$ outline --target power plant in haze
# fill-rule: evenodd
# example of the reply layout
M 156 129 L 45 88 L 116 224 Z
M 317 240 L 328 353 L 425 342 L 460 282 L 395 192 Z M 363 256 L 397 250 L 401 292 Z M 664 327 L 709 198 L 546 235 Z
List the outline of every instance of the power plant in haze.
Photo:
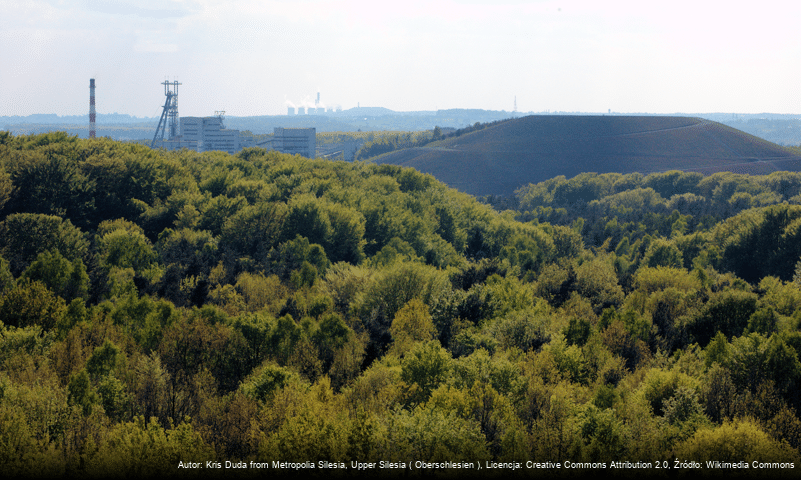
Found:
M 312 103 L 308 98 L 299 105 L 296 105 L 292 102 L 288 100 L 284 101 L 287 108 L 287 115 L 291 116 L 298 115 L 323 115 L 328 114 L 341 113 L 342 109 L 338 104 L 334 107 L 327 107 L 321 103 L 320 96 L 320 92 L 317 92 L 316 100 Z

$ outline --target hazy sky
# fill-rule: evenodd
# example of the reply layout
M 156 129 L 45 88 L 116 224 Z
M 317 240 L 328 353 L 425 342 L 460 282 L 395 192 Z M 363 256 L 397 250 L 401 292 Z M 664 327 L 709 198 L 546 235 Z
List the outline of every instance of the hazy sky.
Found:
M 215 0 L 0 0 L 0 115 L 26 115 L 34 113 L 87 114 L 90 77 L 97 80 L 97 113 L 125 113 L 137 116 L 159 116 L 164 99 L 162 80 L 180 80 L 179 111 L 182 116 L 206 116 L 223 109 L 231 116 L 286 114 L 286 103 L 313 102 L 318 90 L 325 106 L 381 106 L 400 111 L 463 108 L 511 110 L 516 95 L 518 111 L 653 112 L 801 113 L 801 1 L 580 0 L 507 1 L 499 0 L 307 1 Z

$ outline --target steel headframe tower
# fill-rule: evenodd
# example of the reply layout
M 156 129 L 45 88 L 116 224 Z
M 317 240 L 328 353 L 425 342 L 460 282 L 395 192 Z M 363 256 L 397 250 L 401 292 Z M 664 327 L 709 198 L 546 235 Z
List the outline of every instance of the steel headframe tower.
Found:
M 90 124 L 89 133 L 89 138 L 96 138 L 96 121 L 95 98 L 95 80 L 93 77 L 90 81 L 90 101 L 89 120 Z
M 160 132 L 160 140 L 164 140 L 165 132 L 169 125 L 169 132 L 168 140 L 176 137 L 178 133 L 178 109 L 177 104 L 178 86 L 182 84 L 176 81 L 170 82 L 166 80 L 161 84 L 165 86 L 165 93 L 166 99 L 156 132 L 150 147 L 154 148 Z

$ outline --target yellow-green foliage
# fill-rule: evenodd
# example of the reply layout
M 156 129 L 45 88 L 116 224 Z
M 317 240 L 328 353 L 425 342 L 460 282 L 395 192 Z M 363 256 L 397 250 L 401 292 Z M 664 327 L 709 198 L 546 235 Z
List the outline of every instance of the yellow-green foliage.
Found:
M 520 191 L 521 212 L 498 211 L 419 172 L 396 166 L 314 160 L 251 148 L 234 157 L 220 152 L 159 152 L 106 139 L 83 140 L 59 134 L 16 137 L 0 133 L 0 460 L 3 474 L 14 476 L 173 476 L 179 461 L 440 461 L 609 461 L 633 459 L 798 461 L 801 370 L 801 291 L 790 277 L 801 257 L 799 209 L 791 205 L 759 206 L 800 195 L 801 185 L 793 175 L 758 177 L 667 172 L 651 175 L 583 174 L 573 179 L 556 178 Z M 517 207 L 511 199 L 488 198 L 495 206 Z
M 397 312 L 391 324 L 390 331 L 393 341 L 391 352 L 400 356 L 410 349 L 415 342 L 425 342 L 433 339 L 436 330 L 433 323 L 427 306 L 418 298 L 413 298 Z
M 655 267 L 641 267 L 637 272 L 635 279 L 635 287 L 644 291 L 649 294 L 659 290 L 663 290 L 671 287 L 684 292 L 689 292 L 700 289 L 701 285 L 697 277 L 683 269 L 679 268 L 660 266 Z
M 173 474 L 179 462 L 190 462 L 203 463 L 213 456 L 213 450 L 188 423 L 183 422 L 176 427 L 165 429 L 153 419 L 147 422 L 141 416 L 133 421 L 117 425 L 97 444 L 96 451 L 86 459 L 86 473 L 95 476 L 124 476 L 149 477 Z
M 704 462 L 708 460 L 724 462 L 748 462 L 750 467 L 751 462 L 774 464 L 785 462 L 799 464 L 799 452 L 773 439 L 756 424 L 746 419 L 732 422 L 725 422 L 721 425 L 700 429 L 690 438 L 676 446 L 676 458 L 689 459 Z

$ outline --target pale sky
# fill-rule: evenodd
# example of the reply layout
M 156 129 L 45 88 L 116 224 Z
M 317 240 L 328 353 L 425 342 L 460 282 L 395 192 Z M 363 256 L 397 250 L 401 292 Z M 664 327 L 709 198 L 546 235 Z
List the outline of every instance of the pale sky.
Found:
M 644 112 L 651 113 L 801 113 L 801 3 L 787 0 L 738 1 L 506 0 L 303 1 L 217 0 L 0 0 L 0 116 L 51 113 L 62 115 L 88 114 L 89 78 L 96 78 L 97 113 L 118 113 L 152 117 L 160 115 L 164 99 L 162 80 L 180 80 L 178 103 L 180 116 L 205 116 L 224 109 L 229 116 L 285 115 L 287 103 L 313 102 L 319 90 L 323 105 L 384 107 L 399 111 L 469 108 L 512 111 L 516 96 L 518 111 Z

